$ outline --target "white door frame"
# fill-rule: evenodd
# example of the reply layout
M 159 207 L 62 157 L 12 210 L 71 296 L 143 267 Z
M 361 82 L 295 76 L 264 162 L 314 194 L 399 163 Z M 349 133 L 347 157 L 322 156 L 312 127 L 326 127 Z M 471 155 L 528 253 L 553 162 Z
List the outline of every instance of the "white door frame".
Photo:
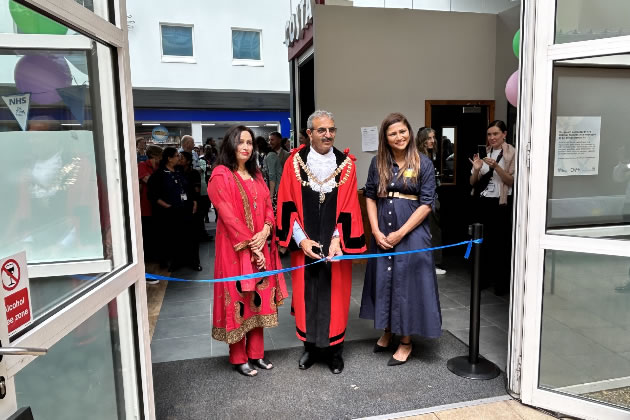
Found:
M 516 281 L 523 293 L 522 361 L 520 395 L 524 403 L 583 418 L 628 419 L 628 411 L 551 390 L 541 389 L 538 382 L 540 362 L 544 255 L 546 250 L 555 250 L 630 257 L 630 247 L 626 241 L 557 235 L 545 232 L 547 207 L 548 163 L 551 122 L 553 63 L 557 60 L 597 56 L 630 52 L 630 36 L 554 45 L 556 2 L 547 0 L 525 0 L 522 7 L 523 15 L 521 70 L 521 100 L 519 110 L 520 127 L 519 134 L 522 139 L 531 139 L 529 166 L 526 177 L 520 174 L 519 185 L 522 180 L 529 193 L 525 196 L 521 195 L 517 201 L 520 212 L 526 211 L 526 225 L 517 227 L 517 240 L 523 234 L 519 244 L 523 250 L 517 258 L 515 271 L 523 273 L 521 282 Z M 515 371 L 512 365 L 511 371 L 514 376 Z M 521 158 L 527 160 L 521 152 Z
M 115 25 L 98 16 L 73 0 L 19 0 L 19 2 L 43 12 L 58 21 L 103 43 L 97 47 L 98 62 L 107 55 L 107 47 L 111 47 L 110 69 L 118 69 L 117 75 L 108 69 L 98 69 L 105 74 L 99 78 L 103 125 L 103 135 L 107 144 L 107 187 L 109 194 L 114 261 L 124 261 L 122 268 L 116 269 L 105 281 L 32 328 L 11 343 L 11 347 L 37 347 L 50 348 L 75 328 L 81 324 L 114 299 L 119 303 L 119 326 L 121 335 L 127 335 L 129 339 L 121 351 L 124 363 L 133 369 L 132 375 L 139 378 L 142 383 L 131 383 L 129 388 L 125 387 L 125 399 L 128 413 L 134 415 L 140 411 L 136 401 L 138 393 L 142 396 L 142 412 L 145 418 L 155 419 L 150 349 L 150 344 L 141 232 L 140 207 L 135 150 L 135 133 L 131 83 L 125 0 L 110 0 L 113 4 Z M 67 36 L 1 34 L 0 47 L 7 48 L 85 49 L 87 41 L 81 37 Z M 29 266 L 29 273 L 36 275 L 40 273 L 72 274 L 91 272 L 79 263 Z M 9 379 L 34 360 L 34 356 L 4 356 L 3 361 Z M 128 290 L 134 286 L 135 301 L 130 301 Z M 124 212 L 123 204 L 125 197 L 129 204 L 128 213 Z M 135 351 L 139 354 L 140 366 L 135 366 Z M 137 319 L 133 319 L 130 304 L 134 306 Z M 130 231 L 125 230 L 125 220 L 129 220 Z M 118 150 L 118 144 L 123 144 L 124 150 Z M 119 123 L 122 127 L 122 133 L 117 129 Z M 102 261 L 98 268 L 103 269 Z M 124 155 L 124 164 L 120 159 Z M 120 142 L 121 134 L 124 140 Z

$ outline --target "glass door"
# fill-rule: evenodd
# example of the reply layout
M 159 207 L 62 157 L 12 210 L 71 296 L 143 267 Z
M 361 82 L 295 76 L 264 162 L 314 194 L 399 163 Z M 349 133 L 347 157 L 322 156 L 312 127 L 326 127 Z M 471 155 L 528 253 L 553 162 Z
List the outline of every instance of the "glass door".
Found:
M 526 246 L 516 253 L 525 264 L 523 334 L 522 399 L 526 403 L 582 418 L 628 418 L 630 411 L 630 141 L 627 128 L 630 112 L 627 102 L 630 92 L 630 4 L 625 1 L 556 1 L 536 0 L 525 5 L 525 43 L 531 46 L 532 65 L 524 67 L 521 98 L 526 107 L 521 112 L 522 121 L 530 121 L 530 153 L 528 216 Z
M 0 310 L 0 417 L 12 415 L 19 409 L 29 407 L 35 419 L 101 419 L 153 417 L 150 362 L 143 263 L 139 255 L 139 198 L 132 174 L 137 173 L 135 155 L 126 27 L 124 2 L 103 0 L 62 2 L 6 0 L 0 7 L 0 164 L 2 175 L 0 179 L 0 260 L 25 251 L 26 265 L 20 273 L 30 281 L 31 323 L 14 330 L 13 313 Z

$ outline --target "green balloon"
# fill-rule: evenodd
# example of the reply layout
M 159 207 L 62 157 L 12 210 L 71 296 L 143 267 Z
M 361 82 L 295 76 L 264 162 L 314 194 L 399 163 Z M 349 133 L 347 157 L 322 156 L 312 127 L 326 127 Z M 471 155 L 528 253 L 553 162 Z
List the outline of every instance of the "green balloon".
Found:
M 519 58 L 520 48 L 520 28 L 515 34 L 513 38 L 513 42 L 512 43 L 514 55 L 517 57 L 515 58 Z
M 63 35 L 67 33 L 68 29 L 67 27 L 44 16 L 39 13 L 17 3 L 12 0 L 9 0 L 9 7 L 10 13 L 20 32 L 27 34 L 46 34 Z

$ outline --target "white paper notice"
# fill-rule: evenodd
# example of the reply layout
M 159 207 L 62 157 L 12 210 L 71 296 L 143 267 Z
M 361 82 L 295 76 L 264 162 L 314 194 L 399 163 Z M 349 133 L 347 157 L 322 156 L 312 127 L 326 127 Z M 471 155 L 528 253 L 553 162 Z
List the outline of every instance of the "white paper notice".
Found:
M 556 130 L 554 176 L 594 175 L 598 174 L 599 153 L 601 126 L 601 116 L 595 116 L 591 117 L 557 117 Z
M 362 141 L 362 151 L 378 151 L 378 129 L 375 125 L 374 127 L 361 127 Z

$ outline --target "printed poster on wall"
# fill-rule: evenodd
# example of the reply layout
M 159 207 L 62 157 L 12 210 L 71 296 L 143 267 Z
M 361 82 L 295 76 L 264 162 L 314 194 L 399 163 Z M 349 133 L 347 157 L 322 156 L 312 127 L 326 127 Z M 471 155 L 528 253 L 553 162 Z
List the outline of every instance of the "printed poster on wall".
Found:
M 601 116 L 564 116 L 562 117 L 557 117 L 556 130 L 554 176 L 598 175 L 599 153 L 601 126 Z
M 372 127 L 361 127 L 362 145 L 362 151 L 378 151 L 378 127 L 374 126 Z

